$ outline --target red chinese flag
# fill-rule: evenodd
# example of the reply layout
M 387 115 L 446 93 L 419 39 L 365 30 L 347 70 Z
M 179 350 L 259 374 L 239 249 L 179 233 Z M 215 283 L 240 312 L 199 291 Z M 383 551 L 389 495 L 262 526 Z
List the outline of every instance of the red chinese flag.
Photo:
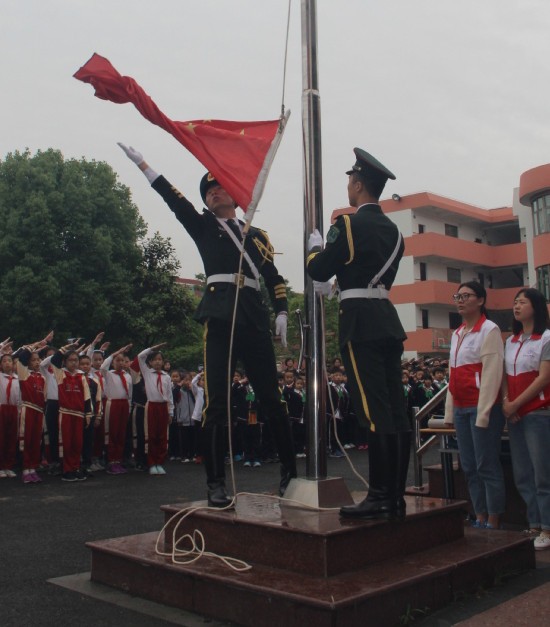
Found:
M 238 204 L 242 208 L 252 214 L 262 193 L 270 166 L 282 136 L 288 115 L 278 120 L 254 122 L 240 122 L 216 120 L 173 121 L 166 116 L 133 78 L 120 75 L 108 60 L 95 53 L 89 61 L 74 74 L 75 78 L 92 85 L 98 98 L 121 104 L 131 102 L 145 118 L 170 133 L 199 160 Z

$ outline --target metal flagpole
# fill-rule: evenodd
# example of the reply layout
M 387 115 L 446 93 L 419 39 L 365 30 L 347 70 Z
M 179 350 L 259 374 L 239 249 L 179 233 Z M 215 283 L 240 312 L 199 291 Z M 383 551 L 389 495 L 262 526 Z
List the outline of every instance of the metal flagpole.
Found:
M 307 426 L 307 446 L 306 479 L 292 479 L 285 493 L 285 499 L 315 507 L 334 507 L 354 503 L 342 477 L 327 478 L 327 445 L 325 359 L 324 316 L 323 297 L 314 292 L 313 284 L 306 271 L 306 260 L 304 260 L 305 294 L 305 323 L 302 328 L 305 346 L 304 351 L 306 366 L 306 402 L 304 410 L 304 419 Z M 310 233 L 315 229 L 323 233 L 320 107 L 320 98 L 318 86 L 317 63 L 316 0 L 302 0 L 302 69 L 303 77 L 302 118 L 304 161 L 304 251 L 307 256 L 307 241 Z
M 322 162 L 321 157 L 321 120 L 317 65 L 317 33 L 316 0 L 302 0 L 301 6 L 302 42 L 302 117 L 304 164 L 304 251 L 307 256 L 307 242 L 309 234 L 316 228 L 323 234 Z M 306 405 L 304 418 L 307 424 L 308 446 L 306 473 L 309 479 L 325 479 L 327 474 L 326 420 L 326 397 L 324 367 L 325 362 L 324 313 L 323 297 L 314 292 L 312 280 L 307 273 L 304 262 L 305 308 L 306 329 L 305 338 L 306 376 Z

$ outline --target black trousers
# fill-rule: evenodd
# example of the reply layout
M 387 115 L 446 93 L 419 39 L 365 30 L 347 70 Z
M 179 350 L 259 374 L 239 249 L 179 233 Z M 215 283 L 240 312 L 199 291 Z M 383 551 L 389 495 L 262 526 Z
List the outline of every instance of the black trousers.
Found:
M 295 459 L 291 428 L 285 404 L 282 400 L 278 386 L 275 357 L 270 330 L 236 325 L 233 343 L 232 362 L 228 366 L 231 327 L 229 321 L 210 319 L 205 324 L 204 341 L 205 367 L 205 407 L 203 413 L 203 428 L 207 432 L 217 433 L 216 438 L 220 439 L 219 432 L 222 428 L 226 429 L 230 414 L 228 406 L 228 385 L 231 381 L 237 359 L 242 360 L 248 378 L 253 388 L 274 440 L 282 467 L 295 477 Z M 222 468 L 216 468 L 217 475 L 222 475 Z M 206 442 L 212 438 L 206 433 Z M 209 459 L 213 455 L 203 452 Z M 219 451 L 217 445 L 211 450 Z
M 204 345 L 205 353 L 205 404 L 203 425 L 216 424 L 227 425 L 228 415 L 227 397 L 228 393 L 228 383 L 230 384 L 237 358 L 243 362 L 247 376 L 262 407 L 262 412 L 270 421 L 277 420 L 288 422 L 286 406 L 282 401 L 278 387 L 275 357 L 270 330 L 260 330 L 236 325 L 233 345 L 232 362 L 228 369 L 230 333 L 230 323 L 222 320 L 211 319 L 205 323 Z
M 388 434 L 407 432 L 411 429 L 405 408 L 403 387 L 401 381 L 401 358 L 404 344 L 400 341 L 381 341 L 359 342 L 350 341 L 341 348 L 342 359 L 346 370 L 353 407 L 360 424 L 375 433 Z

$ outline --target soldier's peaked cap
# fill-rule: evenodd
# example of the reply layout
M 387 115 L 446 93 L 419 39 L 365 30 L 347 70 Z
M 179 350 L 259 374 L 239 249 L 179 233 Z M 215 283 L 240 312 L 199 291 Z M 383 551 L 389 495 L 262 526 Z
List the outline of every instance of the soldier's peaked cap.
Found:
M 203 202 L 206 203 L 206 194 L 209 188 L 215 185 L 219 185 L 218 181 L 214 177 L 210 172 L 207 172 L 202 178 L 200 182 L 200 192 Z
M 372 177 L 396 180 L 396 176 L 374 157 L 367 152 L 361 149 L 356 147 L 354 151 L 356 158 L 356 162 L 346 174 L 349 175 L 356 173 L 366 178 L 372 178 Z

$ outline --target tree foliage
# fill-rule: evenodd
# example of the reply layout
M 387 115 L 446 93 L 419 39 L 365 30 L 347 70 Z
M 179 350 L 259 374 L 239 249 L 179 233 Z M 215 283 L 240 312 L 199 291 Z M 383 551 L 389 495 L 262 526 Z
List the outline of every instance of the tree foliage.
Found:
M 151 345 L 165 341 L 170 345 L 166 353 L 175 361 L 179 349 L 181 353 L 181 344 L 186 344 L 189 338 L 194 340 L 197 334 L 196 323 L 192 319 L 192 313 L 195 307 L 195 300 L 188 290 L 175 282 L 180 265 L 175 255 L 175 250 L 169 238 L 164 238 L 157 232 L 149 239 L 144 240 L 142 246 L 142 259 L 136 271 L 132 303 L 131 314 L 128 318 L 128 332 L 131 338 L 140 345 Z
M 307 324 L 305 317 L 305 299 L 304 294 L 295 293 L 290 289 L 288 289 L 288 346 L 285 350 L 280 344 L 276 345 L 276 353 L 279 358 L 283 359 L 287 357 L 298 359 L 300 350 L 300 332 L 298 320 L 295 312 L 298 308 L 302 313 L 303 324 Z M 331 361 L 332 359 L 340 354 L 338 343 L 338 301 L 335 299 L 330 300 L 324 299 L 325 317 L 325 353 L 327 361 Z
M 0 337 L 12 336 L 17 343 L 37 339 L 50 329 L 55 329 L 60 343 L 68 336 L 94 337 L 98 330 L 105 330 L 109 339 L 115 344 L 130 341 L 143 345 L 154 338 L 158 341 L 170 340 L 179 334 L 178 321 L 185 325 L 192 308 L 192 300 L 174 283 L 178 267 L 170 242 L 156 235 L 146 240 L 146 226 L 131 198 L 128 188 L 119 183 L 113 170 L 107 163 L 63 158 L 61 151 L 50 149 L 31 156 L 30 151 L 9 153 L 0 164 L 0 219 L 2 226 L 0 251 Z

